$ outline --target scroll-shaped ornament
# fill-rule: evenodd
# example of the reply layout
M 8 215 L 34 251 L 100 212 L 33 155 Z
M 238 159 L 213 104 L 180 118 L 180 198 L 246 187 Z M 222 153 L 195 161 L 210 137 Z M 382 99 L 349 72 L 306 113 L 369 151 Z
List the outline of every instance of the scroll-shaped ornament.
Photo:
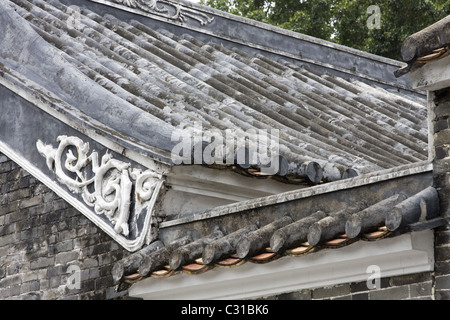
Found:
M 181 4 L 165 0 L 114 0 L 114 2 L 121 4 L 134 9 L 139 9 L 147 13 L 149 13 L 164 17 L 168 19 L 182 22 L 186 22 L 188 18 L 192 19 L 198 22 L 203 26 L 213 21 L 215 17 L 211 17 L 197 10 L 186 7 L 181 5 Z
M 56 149 L 51 145 L 46 145 L 39 139 L 36 144 L 38 151 L 46 158 L 48 168 L 54 171 L 60 182 L 64 184 L 73 192 L 81 193 L 82 198 L 87 205 L 93 207 L 96 214 L 106 216 L 114 227 L 114 231 L 125 236 L 129 235 L 130 229 L 129 224 L 132 200 L 132 192 L 135 192 L 134 203 L 135 210 L 143 207 L 143 203 L 151 198 L 157 184 L 162 180 L 162 176 L 150 170 L 142 171 L 138 169 L 131 169 L 131 164 L 119 160 L 113 159 L 111 154 L 105 153 L 99 162 L 98 153 L 94 151 L 89 154 L 89 144 L 84 142 L 78 137 L 61 135 L 57 139 L 59 145 Z

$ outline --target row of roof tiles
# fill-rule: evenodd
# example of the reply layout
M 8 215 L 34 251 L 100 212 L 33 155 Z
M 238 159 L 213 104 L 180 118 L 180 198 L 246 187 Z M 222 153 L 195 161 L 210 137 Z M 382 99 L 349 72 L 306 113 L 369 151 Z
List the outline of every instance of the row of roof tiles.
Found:
M 397 194 L 369 206 L 359 203 L 338 212 L 325 213 L 318 211 L 304 218 L 295 221 L 288 215 L 263 226 L 249 225 L 229 234 L 224 234 L 219 230 L 194 241 L 188 235 L 166 245 L 159 240 L 115 264 L 112 272 L 114 280 L 118 283 L 130 284 L 147 277 L 161 278 L 170 276 L 180 271 L 192 274 L 202 273 L 214 267 L 236 267 L 246 262 L 267 263 L 284 255 L 295 256 L 302 256 L 324 248 L 339 248 L 360 240 L 372 241 L 411 230 L 411 226 L 428 221 L 439 221 L 439 202 L 437 192 L 432 186 L 410 197 Z
M 305 178 L 315 182 L 337 180 L 362 173 L 416 162 L 427 159 L 427 128 L 425 102 L 360 82 L 318 72 L 306 66 L 297 66 L 281 58 L 275 61 L 260 55 L 252 55 L 241 50 L 227 47 L 216 41 L 203 42 L 189 34 L 176 35 L 164 29 L 154 30 L 135 20 L 126 22 L 109 15 L 102 16 L 82 7 L 76 26 L 71 25 L 70 9 L 56 0 L 10 0 L 9 4 L 26 20 L 40 36 L 60 51 L 61 55 L 87 77 L 137 110 L 171 125 L 173 129 L 192 126 L 200 120 L 204 129 L 279 129 L 281 152 L 289 169 L 283 175 Z M 170 151 L 169 145 L 155 145 L 154 147 Z M 120 131 L 127 130 L 123 127 L 114 129 Z M 82 110 L 89 114 L 92 110 Z
M 448 32 L 450 25 L 450 15 L 444 18 L 426 28 L 419 31 L 418 32 L 407 37 L 402 44 L 401 53 L 403 60 L 408 63 L 408 65 L 397 70 L 394 73 L 396 77 L 400 77 L 406 74 L 412 70 L 421 67 L 427 63 L 441 59 L 450 54 L 450 37 Z
M 376 241 L 388 237 L 392 234 L 385 226 L 371 232 L 362 234 L 359 239 L 350 239 L 344 234 L 338 236 L 334 239 L 325 242 L 319 246 L 311 246 L 307 241 L 294 248 L 287 250 L 282 253 L 273 252 L 269 247 L 266 251 L 247 258 L 241 258 L 236 254 L 231 255 L 227 258 L 206 265 L 202 258 L 195 259 L 192 263 L 186 264 L 175 270 L 168 265 L 163 266 L 163 268 L 151 272 L 145 277 L 150 277 L 160 279 L 170 277 L 177 273 L 181 272 L 193 275 L 200 274 L 210 270 L 215 267 L 222 268 L 232 268 L 240 266 L 247 262 L 258 264 L 263 264 L 271 262 L 285 256 L 298 257 L 313 253 L 321 249 L 337 249 L 351 244 L 358 240 L 369 241 Z M 137 269 L 138 272 L 126 275 L 121 280 L 126 284 L 133 284 L 145 278 Z

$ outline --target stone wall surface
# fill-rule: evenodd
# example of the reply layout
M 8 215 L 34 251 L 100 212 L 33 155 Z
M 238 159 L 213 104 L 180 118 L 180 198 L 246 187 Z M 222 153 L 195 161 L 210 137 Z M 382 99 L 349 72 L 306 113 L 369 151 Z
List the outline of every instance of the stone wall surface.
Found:
M 126 296 L 126 292 L 115 292 L 111 274 L 112 265 L 128 253 L 100 229 L 65 201 L 4 155 L 0 153 L 0 299 L 116 299 Z

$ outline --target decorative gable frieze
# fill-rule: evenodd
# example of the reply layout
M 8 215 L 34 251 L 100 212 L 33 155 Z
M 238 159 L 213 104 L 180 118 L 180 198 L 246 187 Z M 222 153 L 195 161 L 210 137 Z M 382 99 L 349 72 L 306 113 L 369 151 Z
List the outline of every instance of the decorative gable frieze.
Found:
M 89 143 L 77 137 L 61 135 L 56 139 L 59 144 L 56 148 L 49 144 L 44 144 L 41 140 L 37 140 L 36 147 L 40 154 L 46 158 L 47 167 L 54 172 L 59 182 L 67 187 L 72 193 L 79 194 L 86 205 L 91 208 L 95 214 L 107 222 L 113 230 L 113 237 L 125 244 L 130 241 L 134 243 L 139 238 L 145 237 L 148 230 L 154 203 L 163 183 L 162 175 L 150 169 L 144 171 L 137 168 L 132 168 L 130 163 L 115 159 L 108 151 L 100 159 L 99 154 L 95 151 L 90 152 Z M 129 232 L 132 228 L 136 232 Z
M 200 11 L 175 2 L 163 0 L 94 0 L 92 1 L 108 4 L 118 4 L 130 8 L 133 12 L 154 15 L 178 22 L 185 23 L 190 19 L 196 21 L 202 26 L 212 23 L 215 18 Z

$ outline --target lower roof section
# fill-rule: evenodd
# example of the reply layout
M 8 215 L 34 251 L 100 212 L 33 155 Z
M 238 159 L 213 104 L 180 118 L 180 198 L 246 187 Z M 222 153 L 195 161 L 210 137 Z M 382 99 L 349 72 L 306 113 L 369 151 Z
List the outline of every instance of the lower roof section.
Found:
M 185 225 L 210 219 L 218 219 L 235 214 L 241 215 L 251 210 L 264 210 L 264 208 L 273 208 L 289 203 L 294 206 L 294 201 L 302 203 L 302 212 L 310 210 L 312 214 L 316 208 L 328 207 L 331 199 L 340 199 L 336 209 L 341 209 L 349 203 L 364 200 L 370 203 L 375 203 L 388 194 L 399 190 L 411 195 L 431 185 L 431 172 L 433 167 L 429 160 L 417 163 L 371 173 L 349 179 L 342 180 L 301 189 L 278 193 L 273 195 L 252 199 L 201 211 L 171 217 L 160 224 L 161 229 L 181 228 Z M 269 215 L 268 221 L 273 220 L 276 216 Z M 311 204 L 307 204 L 311 199 L 317 199 Z M 304 213 L 296 212 L 295 217 Z M 370 187 L 370 193 L 365 189 Z
M 161 289 L 164 296 L 166 288 L 187 286 L 196 292 L 197 287 L 205 289 L 200 282 L 196 282 L 198 277 L 221 287 L 227 287 L 229 282 L 234 293 L 216 297 L 231 298 L 249 298 L 264 294 L 280 293 L 284 291 L 351 281 L 360 281 L 368 266 L 397 261 L 399 267 L 393 267 L 394 272 L 420 272 L 428 269 L 429 256 L 416 255 L 415 246 L 410 246 L 411 252 L 395 249 L 397 245 L 402 245 L 405 234 L 427 230 L 443 225 L 444 221 L 439 215 L 439 200 L 436 189 L 432 187 L 431 164 L 425 163 L 420 166 L 403 168 L 380 175 L 372 174 L 302 190 L 292 191 L 276 195 L 223 206 L 204 212 L 187 216 L 160 224 L 159 237 L 151 244 L 116 263 L 111 271 L 118 290 L 133 287 L 142 288 L 141 282 L 145 282 L 151 292 L 154 286 Z M 278 288 L 273 291 L 264 289 L 263 278 L 271 279 L 266 272 L 273 272 L 276 282 L 289 283 L 279 272 L 285 271 L 286 275 L 298 279 L 289 269 L 297 270 L 296 264 L 290 260 L 297 260 L 301 281 L 293 280 L 297 287 Z M 250 289 L 253 285 L 261 289 L 252 289 L 240 296 L 238 282 L 239 274 L 247 275 Z M 221 269 L 227 269 L 237 276 L 236 282 L 226 276 Z M 367 242 L 388 244 L 384 253 L 384 246 L 366 245 Z M 216 298 L 200 292 L 198 298 Z M 317 271 L 321 274 L 309 278 L 308 273 Z M 364 271 L 356 270 L 366 263 Z M 163 284 L 161 278 L 166 278 L 169 284 Z M 185 274 L 190 274 L 193 279 L 187 279 Z M 410 266 L 404 261 L 414 261 Z M 383 266 L 385 271 L 390 270 L 388 266 Z M 418 262 L 422 257 L 426 263 Z
M 300 258 L 284 257 L 264 265 L 248 263 L 231 269 L 223 268 L 216 268 L 208 272 L 194 276 L 183 274 L 165 279 L 147 278 L 133 285 L 129 290 L 129 296 L 151 300 L 166 299 L 176 300 L 225 299 L 249 299 L 309 288 L 328 286 L 343 283 L 367 281 L 368 289 L 372 289 L 378 278 L 429 271 L 434 269 L 433 233 L 430 229 L 424 231 L 408 233 L 394 238 L 388 238 L 373 242 L 360 241 L 344 248 L 336 249 L 328 249 Z

